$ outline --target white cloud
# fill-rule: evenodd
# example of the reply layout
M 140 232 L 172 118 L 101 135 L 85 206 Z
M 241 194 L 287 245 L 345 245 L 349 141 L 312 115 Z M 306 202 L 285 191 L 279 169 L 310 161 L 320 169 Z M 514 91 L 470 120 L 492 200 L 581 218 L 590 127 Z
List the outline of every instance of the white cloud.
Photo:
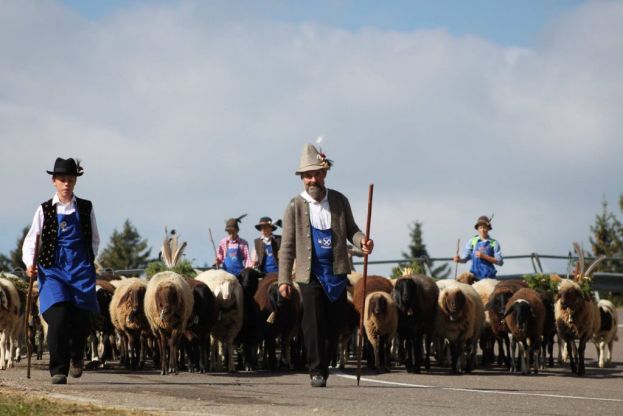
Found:
M 207 228 L 219 238 L 226 218 L 249 212 L 241 228 L 243 238 L 255 238 L 254 222 L 262 215 L 280 217 L 288 200 L 302 188 L 294 173 L 302 144 L 324 136 L 322 147 L 335 162 L 327 183 L 348 195 L 363 229 L 368 183 L 376 183 L 372 236 L 377 242 L 376 259 L 398 258 L 408 245 L 408 225 L 417 220 L 424 222 L 424 238 L 432 256 L 451 256 L 458 237 L 467 240 L 478 215 L 495 212 L 494 230 L 508 255 L 539 251 L 553 254 L 566 253 L 572 240 L 585 240 L 603 194 L 613 201 L 621 191 L 621 118 L 623 55 L 622 3 L 591 2 L 557 18 L 531 49 L 501 46 L 476 36 L 454 37 L 444 30 L 393 32 L 369 28 L 353 32 L 314 23 L 287 24 L 254 17 L 251 12 L 236 21 L 225 7 L 188 2 L 176 6 L 141 5 L 92 23 L 53 2 L 7 2 L 0 18 L 0 131 L 2 172 L 11 179 L 4 190 L 11 203 L 2 204 L 0 252 L 9 252 L 22 226 L 30 221 L 36 205 L 52 193 L 45 173 L 57 156 L 81 157 L 87 170 L 76 191 L 94 201 L 104 239 L 128 217 L 157 250 L 165 225 L 176 228 L 189 243 L 188 255 L 200 265 L 213 259 Z M 504 272 L 528 271 L 526 263 L 507 262 Z

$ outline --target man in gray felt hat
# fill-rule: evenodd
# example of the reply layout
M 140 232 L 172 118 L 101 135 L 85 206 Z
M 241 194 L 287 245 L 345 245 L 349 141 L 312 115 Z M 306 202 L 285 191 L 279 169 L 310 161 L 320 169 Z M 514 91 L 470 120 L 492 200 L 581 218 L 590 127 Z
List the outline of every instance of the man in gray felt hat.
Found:
M 304 191 L 292 199 L 286 209 L 283 219 L 283 230 L 281 246 L 279 253 L 279 293 L 287 299 L 292 291 L 293 279 L 298 283 L 302 294 L 303 308 L 302 327 L 312 387 L 325 387 L 328 376 L 328 365 L 332 355 L 336 352 L 337 334 L 344 325 L 347 303 L 346 293 L 347 275 L 351 270 L 348 255 L 347 240 L 367 254 L 372 252 L 374 245 L 373 240 L 367 240 L 355 222 L 348 199 L 339 192 L 325 187 L 325 178 L 333 162 L 311 144 L 306 144 L 303 149 L 298 169 L 294 172 L 302 178 Z

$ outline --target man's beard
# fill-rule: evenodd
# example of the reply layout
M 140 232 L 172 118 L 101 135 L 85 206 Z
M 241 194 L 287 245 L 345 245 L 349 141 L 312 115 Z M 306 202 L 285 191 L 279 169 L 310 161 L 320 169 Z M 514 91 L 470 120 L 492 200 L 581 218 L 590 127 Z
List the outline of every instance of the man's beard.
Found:
M 318 184 L 314 185 L 309 185 L 306 190 L 307 192 L 314 200 L 319 201 L 324 197 L 325 193 L 325 188 L 321 185 Z

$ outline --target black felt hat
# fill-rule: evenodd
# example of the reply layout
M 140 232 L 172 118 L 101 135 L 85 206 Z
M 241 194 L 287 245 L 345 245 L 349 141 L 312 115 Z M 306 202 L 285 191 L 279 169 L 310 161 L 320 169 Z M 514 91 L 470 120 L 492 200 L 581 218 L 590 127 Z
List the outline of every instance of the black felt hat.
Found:
M 261 231 L 262 226 L 263 226 L 267 225 L 271 227 L 272 231 L 276 230 L 278 226 L 281 226 L 281 220 L 279 220 L 274 223 L 273 223 L 271 218 L 269 217 L 261 217 L 259 221 L 255 226 L 255 228 L 259 231 Z
M 53 175 L 60 175 L 79 176 L 83 176 L 83 169 L 80 165 L 80 161 L 76 162 L 73 158 L 63 159 L 59 157 L 55 162 L 53 171 L 47 171 L 48 174 Z

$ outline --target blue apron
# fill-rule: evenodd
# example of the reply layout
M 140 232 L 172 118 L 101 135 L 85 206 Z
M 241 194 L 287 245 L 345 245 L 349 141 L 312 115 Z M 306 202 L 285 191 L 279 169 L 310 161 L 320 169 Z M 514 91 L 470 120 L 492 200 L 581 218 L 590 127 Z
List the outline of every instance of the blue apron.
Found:
M 494 257 L 494 249 L 491 245 L 491 241 L 489 240 L 483 241 L 479 239 L 474 246 L 472 250 L 472 265 L 470 271 L 474 275 L 477 280 L 489 277 L 495 277 L 497 272 L 493 264 L 483 259 L 476 257 L 476 252 L 478 251 L 489 256 Z
M 274 256 L 272 244 L 264 244 L 265 250 L 265 255 L 263 259 L 263 262 L 261 270 L 266 273 L 274 273 L 278 272 L 278 265 Z
M 333 268 L 332 233 L 331 229 L 321 230 L 315 228 L 311 226 L 313 241 L 312 265 L 311 266 L 313 273 L 318 279 L 327 296 L 332 303 L 338 300 L 343 293 L 347 285 L 348 281 L 345 274 L 339 275 L 333 275 Z
M 96 277 L 94 265 L 89 259 L 78 217 L 77 211 L 69 215 L 57 214 L 58 224 L 58 237 L 54 265 L 48 269 L 38 264 L 38 276 L 40 292 L 39 296 L 40 302 L 40 312 L 42 313 L 55 304 L 61 302 L 70 302 L 79 308 L 99 313 L 99 308 L 96 296 Z
M 231 249 L 228 244 L 227 251 L 225 257 L 223 266 L 224 270 L 237 276 L 238 276 L 243 269 L 243 265 L 242 260 L 239 255 L 239 251 L 240 245 L 232 248 Z

